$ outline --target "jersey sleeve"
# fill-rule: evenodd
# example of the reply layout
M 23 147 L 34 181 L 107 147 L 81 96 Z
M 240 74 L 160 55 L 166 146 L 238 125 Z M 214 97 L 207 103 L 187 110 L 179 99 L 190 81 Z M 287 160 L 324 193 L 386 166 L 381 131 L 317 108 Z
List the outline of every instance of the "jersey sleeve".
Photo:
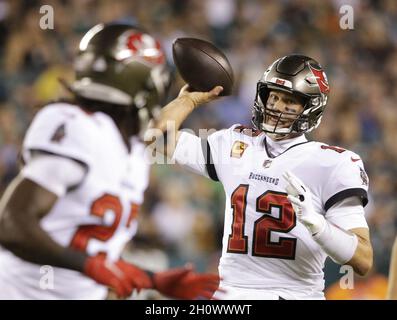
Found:
M 93 144 L 92 130 L 90 130 L 91 122 L 88 118 L 90 116 L 84 114 L 74 106 L 65 104 L 53 104 L 45 107 L 34 118 L 25 136 L 22 149 L 23 157 L 25 162 L 29 162 L 32 157 L 32 152 L 37 151 L 72 159 L 82 163 L 87 166 L 91 163 Z
M 181 131 L 174 153 L 171 159 L 180 165 L 181 165 L 187 168 L 193 172 L 208 177 L 208 174 L 206 168 L 206 163 L 202 147 L 202 140 L 194 134 L 182 131 Z
M 84 178 L 86 174 L 86 167 L 75 161 L 67 158 L 51 155 L 44 153 L 35 153 L 31 160 L 22 168 L 21 173 L 23 177 L 33 181 L 45 189 L 50 191 L 60 197 L 65 195 L 69 191 L 77 188 Z
M 356 228 L 369 228 L 365 216 L 364 209 L 359 198 L 354 196 L 340 201 L 331 207 L 326 213 L 326 219 L 330 222 L 339 227 L 345 230 L 350 230 Z
M 229 162 L 229 158 L 225 157 L 230 153 L 230 145 L 232 140 L 233 130 L 237 125 L 230 128 L 217 131 L 209 135 L 205 138 L 201 138 L 186 132 L 182 132 L 180 136 L 174 153 L 173 158 L 177 163 L 187 167 L 192 171 L 210 178 L 215 181 L 220 181 Z
M 363 206 L 365 206 L 368 202 L 368 188 L 369 180 L 364 168 L 361 158 L 356 154 L 347 150 L 343 157 L 331 172 L 326 183 L 324 184 L 322 198 L 325 211 L 327 211 L 333 206 L 339 202 L 347 198 L 356 196 L 360 199 Z

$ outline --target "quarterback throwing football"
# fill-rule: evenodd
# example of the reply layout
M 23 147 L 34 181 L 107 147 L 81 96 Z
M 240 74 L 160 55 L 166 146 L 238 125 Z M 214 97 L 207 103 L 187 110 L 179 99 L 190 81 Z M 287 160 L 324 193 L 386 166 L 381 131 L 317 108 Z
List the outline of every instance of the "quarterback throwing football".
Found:
M 289 55 L 276 60 L 266 71 L 258 83 L 252 118 L 254 130 L 237 124 L 228 129 L 218 131 L 203 139 L 185 132 L 178 132 L 176 146 L 167 150 L 174 160 L 200 174 L 222 183 L 226 197 L 222 256 L 220 260 L 219 271 L 222 281 L 220 286 L 227 293 L 217 292 L 215 297 L 230 299 L 324 299 L 324 263 L 327 256 L 337 263 L 350 265 L 360 275 L 366 274 L 372 266 L 372 248 L 363 208 L 367 203 L 368 180 L 361 158 L 351 151 L 319 142 L 306 140 L 305 134 L 319 126 L 326 105 L 329 92 L 329 85 L 323 69 L 314 59 L 300 55 Z M 171 104 L 162 110 L 161 116 L 152 127 L 165 131 L 167 121 L 174 121 L 177 128 L 193 109 L 202 103 L 203 93 L 190 91 L 185 86 L 177 99 L 180 103 Z M 215 87 L 212 92 L 218 93 L 222 88 Z

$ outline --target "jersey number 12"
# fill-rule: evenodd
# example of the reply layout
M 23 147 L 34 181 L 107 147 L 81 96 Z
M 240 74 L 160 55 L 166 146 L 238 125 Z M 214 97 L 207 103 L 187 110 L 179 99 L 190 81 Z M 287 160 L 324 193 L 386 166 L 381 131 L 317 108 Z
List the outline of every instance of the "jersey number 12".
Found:
M 287 259 L 291 260 L 295 259 L 296 245 L 297 239 L 288 237 L 280 237 L 277 242 L 271 239 L 272 232 L 283 233 L 287 233 L 293 229 L 296 225 L 296 216 L 291 204 L 287 198 L 287 193 L 272 191 L 267 191 L 256 199 L 256 211 L 264 214 L 255 221 L 253 230 L 252 249 L 252 256 L 270 258 Z M 244 229 L 249 185 L 241 184 L 233 192 L 231 198 L 231 204 L 233 211 L 233 220 L 231 234 L 229 235 L 227 252 L 233 253 L 248 254 L 248 236 L 244 235 Z M 272 208 L 277 208 L 279 212 L 279 217 L 277 218 L 271 215 Z

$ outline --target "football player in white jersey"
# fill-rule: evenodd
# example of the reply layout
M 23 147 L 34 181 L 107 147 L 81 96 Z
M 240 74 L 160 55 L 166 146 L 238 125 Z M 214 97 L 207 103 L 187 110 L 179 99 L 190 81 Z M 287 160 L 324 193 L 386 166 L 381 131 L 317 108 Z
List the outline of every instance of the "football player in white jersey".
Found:
M 218 131 L 203 139 L 186 132 L 178 132 L 176 146 L 165 151 L 178 162 L 196 172 L 222 183 L 226 196 L 223 247 L 219 270 L 222 281 L 219 288 L 226 289 L 227 294 L 216 293 L 215 297 L 229 299 L 324 299 L 324 263 L 327 256 L 337 263 L 350 265 L 360 275 L 366 274 L 372 266 L 372 248 L 363 208 L 367 202 L 368 179 L 361 158 L 351 151 L 306 139 L 305 134 L 316 128 L 320 123 L 329 93 L 329 85 L 322 67 L 313 59 L 300 55 L 289 55 L 275 61 L 266 71 L 258 83 L 253 112 L 253 130 L 237 124 L 228 129 Z M 165 131 L 167 121 L 172 121 L 177 129 L 190 112 L 201 103 L 201 93 L 189 91 L 185 86 L 178 97 L 181 103 L 167 106 L 151 127 Z
M 120 259 L 121 253 L 125 245 L 135 234 L 137 227 L 136 215 L 148 182 L 149 163 L 138 135 L 142 117 L 147 119 L 166 91 L 169 80 L 164 53 L 157 40 L 141 29 L 130 24 L 97 24 L 82 38 L 76 63 L 76 79 L 70 87 L 75 97 L 73 101 L 48 104 L 37 114 L 28 130 L 23 143 L 23 169 L 6 191 L 1 201 L 0 220 L 0 299 L 104 299 L 110 287 L 121 297 L 128 297 L 134 289 L 153 288 L 170 297 L 188 299 L 200 297 L 210 298 L 218 285 L 218 275 L 196 274 L 190 266 L 152 274 Z

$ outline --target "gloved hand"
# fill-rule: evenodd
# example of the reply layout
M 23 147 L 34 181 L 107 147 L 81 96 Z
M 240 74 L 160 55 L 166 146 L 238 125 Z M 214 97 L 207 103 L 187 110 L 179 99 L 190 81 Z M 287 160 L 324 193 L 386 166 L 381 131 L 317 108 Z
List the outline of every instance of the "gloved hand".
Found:
M 173 269 L 162 272 L 155 273 L 153 277 L 153 288 L 157 290 L 161 293 L 167 296 L 178 299 L 196 299 L 200 297 L 202 298 L 211 299 L 212 296 L 217 289 L 219 284 L 219 276 L 214 274 L 199 274 L 194 272 L 193 268 L 191 266 L 187 267 Z
M 287 181 L 287 185 L 286 190 L 288 194 L 288 198 L 291 203 L 299 221 L 306 226 L 313 236 L 314 235 L 324 230 L 326 223 L 324 216 L 316 212 L 315 211 L 312 202 L 312 196 L 310 190 L 304 185 L 302 181 L 289 171 L 287 171 L 283 174 L 283 178 Z
M 107 260 L 105 254 L 98 254 L 98 255 L 87 258 L 85 265 L 84 272 L 85 274 L 99 283 L 107 286 L 113 289 L 121 299 L 130 296 L 135 288 L 138 291 L 143 288 L 149 288 L 153 286 L 152 281 L 148 273 L 141 269 L 120 259 L 114 263 Z
M 120 259 L 115 263 L 108 261 L 103 253 L 99 255 L 87 258 L 84 271 L 85 274 L 96 281 L 113 289 L 120 298 L 124 298 L 130 296 L 135 288 L 138 292 L 142 289 L 155 289 L 161 293 L 169 297 L 179 299 L 195 299 L 200 297 L 210 299 L 219 286 L 219 276 L 211 274 L 201 274 L 195 273 L 192 267 L 188 267 L 178 268 L 156 273 L 150 276 L 149 273 L 135 266 Z

